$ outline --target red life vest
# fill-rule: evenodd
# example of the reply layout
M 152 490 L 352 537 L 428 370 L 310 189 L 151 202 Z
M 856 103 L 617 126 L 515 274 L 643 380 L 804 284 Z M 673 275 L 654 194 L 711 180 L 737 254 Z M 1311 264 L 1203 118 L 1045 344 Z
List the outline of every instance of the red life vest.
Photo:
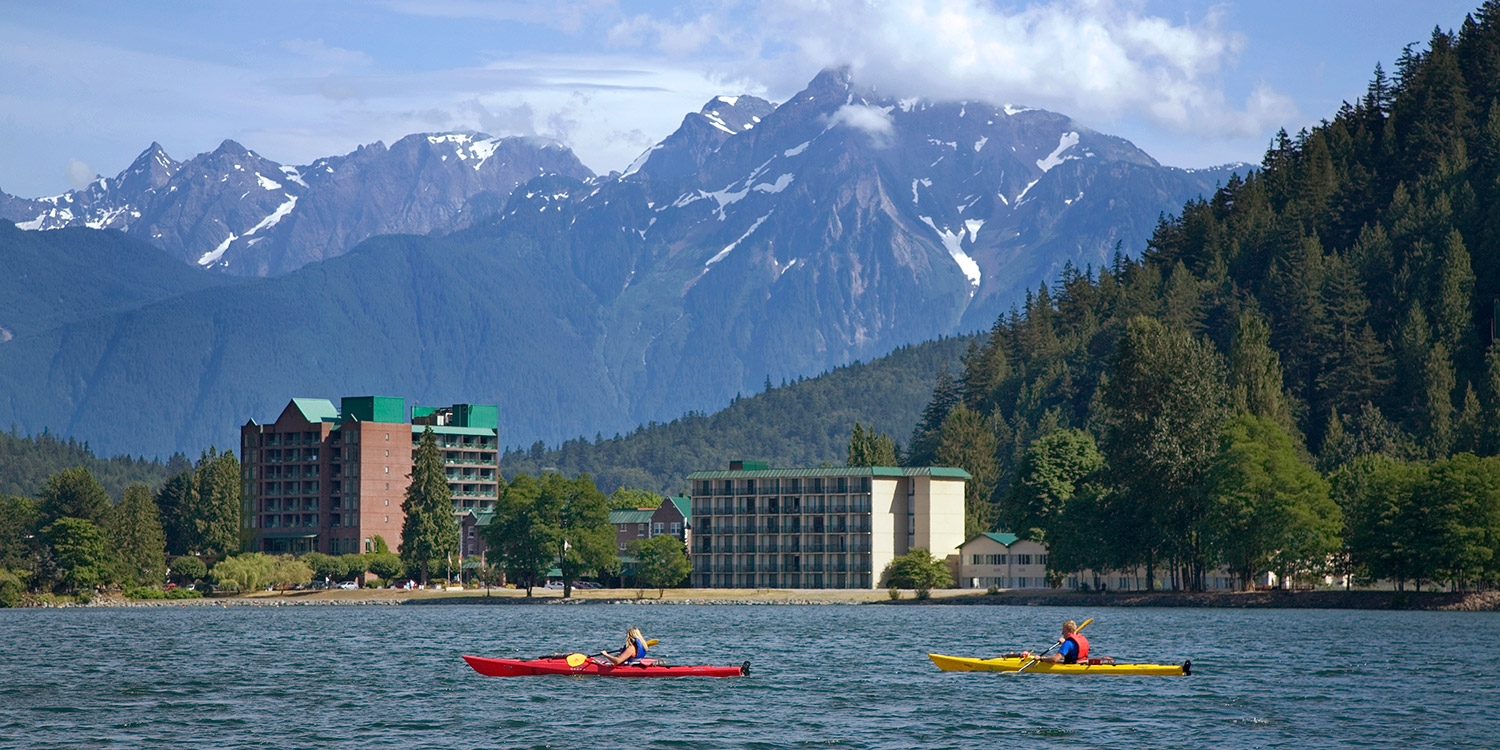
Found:
M 1064 663 L 1070 663 L 1083 662 L 1087 660 L 1089 651 L 1089 643 L 1087 639 L 1079 633 L 1075 632 L 1064 640 L 1071 640 L 1077 648 L 1077 653 L 1075 657 L 1066 659 Z

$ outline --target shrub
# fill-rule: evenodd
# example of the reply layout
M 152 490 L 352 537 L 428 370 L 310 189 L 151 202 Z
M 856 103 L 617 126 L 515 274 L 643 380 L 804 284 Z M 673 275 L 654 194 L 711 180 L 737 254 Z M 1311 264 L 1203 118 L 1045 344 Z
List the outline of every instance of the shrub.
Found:
M 889 599 L 894 600 L 899 600 L 901 597 L 901 590 L 895 586 L 891 586 L 888 591 Z
M 20 603 L 25 592 L 25 586 L 23 580 L 18 576 L 10 571 L 0 570 L 0 607 L 15 607 Z
M 890 587 L 897 588 L 903 587 L 916 589 L 917 598 L 925 600 L 930 597 L 930 589 L 937 587 L 947 587 L 952 585 L 951 574 L 945 562 L 932 556 L 926 549 L 916 548 L 894 559 L 887 567 L 884 573 Z
M 208 568 L 199 557 L 188 555 L 184 555 L 172 559 L 170 563 L 171 576 L 174 581 L 183 585 L 191 584 L 204 578 L 208 572 Z
M 987 595 L 998 595 L 1000 592 L 1000 586 L 991 584 L 986 591 Z
M 177 588 L 165 592 L 165 598 L 171 600 L 196 599 L 202 598 L 202 593 L 196 590 L 183 588 Z
M 159 600 L 168 598 L 168 593 L 159 588 L 151 587 L 135 587 L 125 590 L 125 596 L 130 599 L 147 600 Z

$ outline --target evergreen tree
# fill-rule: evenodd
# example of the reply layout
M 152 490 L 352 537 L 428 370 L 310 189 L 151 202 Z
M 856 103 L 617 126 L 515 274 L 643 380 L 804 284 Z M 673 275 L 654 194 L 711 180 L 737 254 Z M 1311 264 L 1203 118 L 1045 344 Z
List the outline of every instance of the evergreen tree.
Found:
M 1462 237 L 1456 229 L 1448 232 L 1442 257 L 1441 273 L 1434 314 L 1438 341 L 1445 344 L 1450 355 L 1461 360 L 1468 346 L 1472 329 L 1471 303 L 1475 279 L 1467 249 Z
M 999 471 L 995 459 L 997 444 L 992 427 L 984 416 L 960 403 L 951 410 L 941 427 L 935 459 L 937 465 L 965 469 L 971 477 L 965 484 L 965 539 L 991 529 L 995 515 L 991 499 L 998 481 Z
M 1456 385 L 1452 365 L 1449 359 L 1446 345 L 1440 342 L 1431 348 L 1426 368 L 1425 411 L 1425 442 L 1432 456 L 1441 457 L 1448 455 L 1453 441 L 1453 410 L 1452 395 Z
M 1453 449 L 1455 453 L 1476 453 L 1481 450 L 1484 428 L 1480 402 L 1472 385 L 1467 385 L 1462 407 L 1454 424 L 1454 444 Z
M 426 585 L 433 564 L 446 565 L 449 559 L 459 555 L 459 528 L 453 513 L 452 497 L 433 430 L 428 425 L 423 432 L 414 455 L 412 473 L 402 506 L 405 515 L 402 531 L 401 558 L 409 568 L 419 570 L 421 584 Z
M 1384 346 L 1378 339 L 1370 322 L 1370 306 L 1351 264 L 1338 256 L 1328 257 L 1322 297 L 1326 317 L 1321 350 L 1320 374 L 1317 380 L 1317 401 L 1349 414 L 1365 403 L 1378 400 L 1388 386 L 1392 364 Z
M 1492 343 L 1485 357 L 1485 388 L 1484 415 L 1485 419 L 1482 449 L 1483 455 L 1494 455 L 1500 452 L 1500 346 Z
M 241 482 L 239 463 L 232 452 L 218 452 L 212 445 L 201 457 L 195 470 L 193 489 L 186 515 L 191 519 L 193 540 L 189 552 L 211 556 L 222 557 L 240 550 L 242 525 Z
M 80 466 L 59 472 L 49 478 L 41 496 L 40 508 L 42 525 L 48 525 L 60 518 L 73 518 L 86 520 L 97 526 L 105 521 L 111 506 L 110 497 L 88 469 Z
M 1241 313 L 1230 349 L 1228 383 L 1233 406 L 1236 411 L 1270 419 L 1289 431 L 1295 429 L 1290 406 L 1285 393 L 1279 355 L 1269 345 L 1270 331 L 1261 318 L 1253 313 Z
M 894 442 L 889 435 L 865 428 L 860 423 L 856 422 L 852 431 L 849 445 L 847 466 L 852 467 L 899 466 Z
M 918 466 L 930 465 L 934 462 L 942 427 L 951 410 L 961 401 L 961 394 L 947 368 L 943 367 L 939 371 L 933 393 L 911 438 L 907 465 Z
M 1086 479 L 1103 469 L 1104 459 L 1091 435 L 1080 430 L 1060 429 L 1037 438 L 1025 452 L 1016 469 L 1015 476 L 1001 513 L 1001 521 L 1014 532 L 1050 542 L 1057 537 L 1066 509 Z
M 196 502 L 196 473 L 189 464 L 189 469 L 178 472 L 166 481 L 158 492 L 156 501 L 160 514 L 166 541 L 167 553 L 174 555 L 185 555 L 201 547 L 197 542 L 197 529 L 191 514 Z
M 37 550 L 36 536 L 39 529 L 40 513 L 37 503 L 29 498 L 0 496 L 0 570 L 29 570 L 33 567 Z
M 165 536 L 156 505 L 147 486 L 138 483 L 127 486 L 122 501 L 112 512 L 107 530 L 113 553 L 126 579 L 139 585 L 161 585 L 166 574 Z
M 105 533 L 96 525 L 87 519 L 65 516 L 53 522 L 42 530 L 47 542 L 55 556 L 63 585 L 74 591 L 91 588 L 113 582 L 114 574 Z

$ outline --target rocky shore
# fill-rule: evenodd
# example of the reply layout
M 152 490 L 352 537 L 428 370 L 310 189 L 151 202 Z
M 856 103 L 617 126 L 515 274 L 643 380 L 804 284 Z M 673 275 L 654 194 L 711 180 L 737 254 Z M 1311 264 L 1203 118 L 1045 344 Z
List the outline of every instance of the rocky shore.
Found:
M 1196 592 L 1149 592 L 1093 593 L 1069 592 L 981 594 L 935 598 L 926 603 L 940 605 L 1108 607 L 1173 607 L 1397 610 L 1460 611 L 1500 611 L 1500 592 L 1427 592 L 1375 590 L 1321 590 L 1316 591 Z

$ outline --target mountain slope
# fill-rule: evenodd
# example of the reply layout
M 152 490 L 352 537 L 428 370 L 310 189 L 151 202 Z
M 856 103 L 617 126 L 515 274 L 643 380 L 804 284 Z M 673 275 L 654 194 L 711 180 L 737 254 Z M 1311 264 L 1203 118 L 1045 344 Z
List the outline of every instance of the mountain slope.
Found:
M 53 232 L 26 232 L 0 221 L 0 318 L 0 343 L 96 315 L 124 310 L 189 292 L 232 283 L 232 279 L 188 267 L 154 247 L 113 232 L 102 232 L 86 229 L 70 229 Z
M 364 239 L 383 234 L 449 232 L 497 209 L 520 183 L 553 172 L 585 180 L 593 175 L 569 150 L 553 142 L 531 138 L 494 138 L 473 132 L 407 135 L 389 148 L 378 142 L 342 156 L 324 158 L 305 166 L 284 166 L 231 141 L 185 162 L 175 162 L 155 142 L 114 179 L 100 178 L 81 190 L 32 201 L 0 195 L 0 216 L 25 229 L 41 230 L 80 226 L 117 229 L 145 240 L 186 262 L 238 275 L 275 276 L 314 261 L 339 256 Z

